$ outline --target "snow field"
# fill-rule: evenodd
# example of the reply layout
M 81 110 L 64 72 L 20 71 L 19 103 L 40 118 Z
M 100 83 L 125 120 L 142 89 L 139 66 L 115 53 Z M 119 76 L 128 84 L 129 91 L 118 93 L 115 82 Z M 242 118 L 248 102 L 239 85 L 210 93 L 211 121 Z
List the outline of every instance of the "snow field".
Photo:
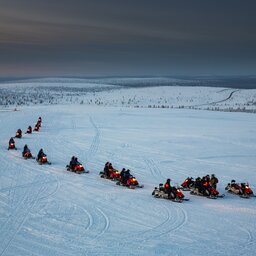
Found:
M 79 105 L 21 107 L 19 112 L 0 112 L 0 235 L 0 255 L 189 255 L 233 255 L 238 252 L 247 255 L 254 255 L 256 247 L 255 236 L 256 203 L 255 198 L 244 199 L 228 194 L 222 199 L 212 200 L 184 193 L 191 201 L 180 204 L 151 197 L 152 188 L 170 177 L 173 184 L 179 184 L 188 176 L 195 177 L 213 173 L 219 178 L 218 191 L 225 193 L 224 187 L 233 178 L 240 182 L 249 181 L 252 188 L 256 192 L 255 152 L 256 144 L 255 130 L 256 118 L 253 114 L 214 112 L 179 109 L 144 109 L 102 107 Z M 129 168 L 141 184 L 146 186 L 142 189 L 130 190 L 116 185 L 112 181 L 101 179 L 98 174 L 108 160 L 116 169 Z M 41 131 L 15 140 L 18 151 L 7 151 L 8 140 L 20 127 L 24 132 L 29 125 L 34 125 L 39 115 L 43 120 Z M 21 154 L 24 144 L 27 144 L 35 156 L 42 147 L 53 165 L 38 165 L 34 159 L 23 160 Z M 65 167 L 72 155 L 76 155 L 90 173 L 82 175 L 66 172 Z
M 122 79 L 106 79 L 99 80 L 77 79 L 50 78 L 46 79 L 35 79 L 16 82 L 0 83 L 0 106 L 6 108 L 24 105 L 74 104 L 125 107 L 148 108 L 182 108 L 215 110 L 230 112 L 256 112 L 256 89 L 238 89 L 215 87 L 200 87 L 200 81 L 192 81 L 158 78 L 160 79 Z M 177 86 L 180 84 L 184 86 Z

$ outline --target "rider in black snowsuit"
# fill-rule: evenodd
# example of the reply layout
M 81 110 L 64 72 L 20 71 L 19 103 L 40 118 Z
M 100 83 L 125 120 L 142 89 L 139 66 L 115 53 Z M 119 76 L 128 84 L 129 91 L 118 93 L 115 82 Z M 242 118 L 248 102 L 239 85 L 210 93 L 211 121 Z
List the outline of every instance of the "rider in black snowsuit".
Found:
M 25 144 L 22 154 L 24 157 L 25 153 L 30 152 L 30 150 L 27 145 L 28 144 Z
M 109 162 L 107 162 L 104 167 L 104 173 L 106 177 L 109 177 Z
M 122 183 L 125 184 L 127 183 L 127 181 L 130 177 L 131 176 L 130 171 L 128 168 L 125 172 L 124 170 L 123 179 Z
M 38 153 L 37 158 L 39 160 L 41 160 L 42 157 L 47 155 L 43 152 L 43 149 L 40 149 Z
M 195 188 L 198 189 L 198 192 L 201 193 L 203 192 L 203 187 L 202 182 L 203 182 L 199 176 L 197 179 L 196 177 L 195 184 Z
M 9 141 L 9 146 L 11 144 L 15 144 L 15 142 L 12 136 Z

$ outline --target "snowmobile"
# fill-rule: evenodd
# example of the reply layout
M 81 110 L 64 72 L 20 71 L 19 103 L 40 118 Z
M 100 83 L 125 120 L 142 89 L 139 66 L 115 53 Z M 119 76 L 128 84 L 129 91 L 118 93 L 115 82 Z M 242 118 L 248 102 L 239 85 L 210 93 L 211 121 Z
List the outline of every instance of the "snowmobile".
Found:
M 35 157 L 33 157 L 30 151 L 27 151 L 22 154 L 25 159 L 26 159 L 30 158 L 35 159 Z
M 225 189 L 226 190 L 230 193 L 237 195 L 238 195 L 243 198 L 248 198 L 253 197 L 255 196 L 253 192 L 248 183 L 236 183 L 235 179 L 234 181 L 233 179 L 230 184 L 229 182 Z
M 32 127 L 30 125 L 27 129 L 26 133 L 29 134 L 33 133 L 32 132 Z
M 131 189 L 139 188 L 143 188 L 144 186 L 145 185 L 140 185 L 135 177 L 131 175 L 125 182 L 124 184 L 120 179 L 116 184 L 117 185 L 119 185 L 127 187 Z
M 33 131 L 37 131 L 38 132 L 40 128 L 38 125 L 34 125 L 36 126 L 34 127 Z
M 48 164 L 51 165 L 51 162 L 49 162 L 46 155 L 44 154 L 41 158 L 37 159 L 39 158 L 36 159 L 37 161 L 40 165 L 44 164 Z
M 118 170 L 114 169 L 110 170 L 109 171 L 109 176 L 107 176 L 104 172 L 100 172 L 99 174 L 101 178 L 110 179 L 114 181 L 119 181 L 120 179 L 120 172 Z
M 223 198 L 224 196 L 224 194 L 220 195 L 218 191 L 213 187 L 208 183 L 210 182 L 205 182 L 202 184 L 202 188 L 201 190 L 198 188 L 193 188 L 190 193 L 190 194 L 194 195 L 203 196 L 212 199 Z
M 161 184 L 160 182 L 159 187 L 155 187 L 155 188 L 152 193 L 152 195 L 156 198 L 162 198 L 170 200 L 176 202 L 189 201 L 189 199 L 185 197 L 181 190 L 175 187 L 171 187 L 170 194 L 166 193 L 164 187 L 162 183 Z
M 37 121 L 36 126 L 38 126 L 40 129 L 41 125 L 41 122 Z
M 118 170 L 114 169 L 113 170 L 109 170 L 110 176 L 109 175 L 110 179 L 115 180 L 120 180 L 120 172 Z
M 22 136 L 22 131 L 19 129 L 18 129 L 15 136 L 17 138 L 21 138 Z
M 89 173 L 89 171 L 86 171 L 81 163 L 77 163 L 77 164 L 71 167 L 72 166 L 68 165 L 66 167 L 67 171 L 69 171 L 74 172 L 78 174 L 85 173 Z
M 181 185 L 181 188 L 179 188 L 183 190 L 184 191 L 188 191 L 192 189 L 190 188 L 193 188 L 195 184 L 195 183 L 192 177 L 187 177 L 189 178 L 185 179 Z
M 16 145 L 15 147 L 15 143 L 10 143 L 8 147 L 8 150 L 13 149 L 17 150 Z

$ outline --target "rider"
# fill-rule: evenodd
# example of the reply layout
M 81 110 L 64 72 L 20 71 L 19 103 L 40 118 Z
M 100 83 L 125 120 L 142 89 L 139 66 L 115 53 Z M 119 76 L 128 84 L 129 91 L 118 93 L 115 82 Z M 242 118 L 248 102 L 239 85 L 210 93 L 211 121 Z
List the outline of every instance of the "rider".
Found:
M 218 181 L 218 178 L 213 174 L 212 174 L 210 179 L 210 183 L 212 187 L 216 189 Z
M 126 169 L 124 167 L 120 173 L 121 181 L 123 183 L 124 183 L 123 180 L 124 182 L 124 177 Z
M 200 193 L 202 193 L 203 189 L 203 183 L 204 181 L 199 177 L 197 177 L 195 181 L 195 188 L 199 190 L 197 191 Z
M 171 180 L 172 179 L 168 178 L 165 183 L 164 186 L 164 193 L 168 194 L 168 197 L 170 197 L 170 194 L 172 190 L 171 183 L 170 185 Z
M 30 150 L 27 145 L 26 143 L 25 145 L 22 153 L 23 157 L 25 154 L 30 152 Z
M 22 132 L 21 129 L 18 129 L 16 133 L 16 135 L 21 137 L 22 136 Z
M 32 133 L 32 127 L 30 126 L 28 126 L 27 131 L 27 133 Z
M 46 156 L 46 154 L 44 153 L 42 148 L 41 148 L 38 153 L 37 158 L 39 161 L 41 160 L 43 156 Z
M 109 164 L 111 163 L 107 162 L 106 161 L 104 168 L 104 174 L 107 176 L 105 177 L 109 177 Z
M 128 169 L 124 171 L 122 183 L 125 184 L 127 183 L 127 181 L 130 177 L 131 176 L 130 171 L 129 169 Z
M 71 169 L 74 169 L 75 166 L 79 164 L 78 159 L 77 161 L 77 157 L 73 156 L 72 157 L 69 164 Z
M 12 136 L 9 141 L 9 146 L 11 144 L 15 144 L 14 138 Z

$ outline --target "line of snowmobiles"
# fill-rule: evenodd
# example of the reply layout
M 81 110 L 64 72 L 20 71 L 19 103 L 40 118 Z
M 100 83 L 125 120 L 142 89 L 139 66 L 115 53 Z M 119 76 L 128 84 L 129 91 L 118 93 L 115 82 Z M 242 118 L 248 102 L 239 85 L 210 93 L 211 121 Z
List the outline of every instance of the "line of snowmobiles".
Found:
M 39 165 L 46 164 L 50 165 L 52 163 L 48 161 L 47 156 L 43 151 L 44 150 L 40 149 L 38 157 L 36 158 L 33 156 L 26 144 L 22 153 L 22 157 L 27 160 L 28 159 L 36 159 Z M 9 141 L 8 150 L 17 150 L 14 139 L 12 136 Z M 15 138 L 21 139 L 22 137 L 22 131 L 23 130 L 19 129 L 16 131 Z M 38 127 L 37 131 L 39 131 L 40 126 L 41 128 L 42 119 L 43 118 L 39 117 L 35 126 L 36 127 Z M 27 131 L 24 133 L 29 134 L 33 133 L 32 132 L 32 127 L 30 126 L 28 126 Z M 41 151 L 43 152 L 40 153 L 40 150 Z
M 216 188 L 216 184 L 215 187 L 211 185 L 209 181 L 203 182 L 202 181 L 201 187 L 197 185 L 198 179 L 197 181 L 198 177 L 195 181 L 192 177 L 187 177 L 182 183 L 180 187 L 181 190 L 186 191 L 190 191 L 191 194 L 204 196 L 215 199 L 219 197 L 224 197 L 225 195 L 224 194 L 220 195 Z M 242 198 L 249 198 L 254 196 L 253 192 L 248 183 L 238 183 L 237 184 L 235 180 L 232 180 L 230 184 L 229 182 L 225 188 L 229 193 L 240 196 Z
M 212 199 L 222 198 L 226 195 L 218 193 L 217 186 L 218 180 L 212 173 L 212 176 L 207 175 L 201 178 L 199 177 L 194 180 L 192 177 L 188 177 L 182 182 L 180 186 L 175 187 L 170 185 L 170 180 L 169 178 L 165 184 L 160 183 L 159 186 L 154 188 L 152 195 L 156 198 L 161 198 L 177 202 L 189 201 L 189 198 L 185 198 L 183 191 L 190 191 L 191 196 L 192 195 L 200 196 Z M 116 185 L 123 186 L 132 189 L 145 187 L 141 184 L 140 184 L 134 176 L 130 174 L 130 170 L 123 169 L 120 171 L 112 167 L 111 163 L 107 162 L 105 165 L 104 170 L 99 173 L 100 177 L 106 179 L 116 182 Z M 248 183 L 238 183 L 233 179 L 225 188 L 229 193 L 240 196 L 242 198 L 250 198 L 255 196 Z M 66 170 L 77 174 L 88 173 L 90 172 L 85 169 L 82 163 L 78 162 L 77 158 L 73 156 L 70 162 L 66 167 Z M 25 150 L 26 144 L 21 156 L 25 159 L 35 159 L 40 165 L 52 163 L 48 161 L 46 154 L 42 151 L 40 155 L 40 149 L 37 159 L 33 156 L 29 149 Z M 17 150 L 14 139 L 12 137 L 9 142 L 8 150 Z M 42 121 L 41 117 L 39 117 L 37 122 L 33 131 L 39 131 Z M 22 139 L 22 132 L 19 128 L 16 133 L 15 138 Z M 29 126 L 25 134 L 32 134 L 32 127 Z

